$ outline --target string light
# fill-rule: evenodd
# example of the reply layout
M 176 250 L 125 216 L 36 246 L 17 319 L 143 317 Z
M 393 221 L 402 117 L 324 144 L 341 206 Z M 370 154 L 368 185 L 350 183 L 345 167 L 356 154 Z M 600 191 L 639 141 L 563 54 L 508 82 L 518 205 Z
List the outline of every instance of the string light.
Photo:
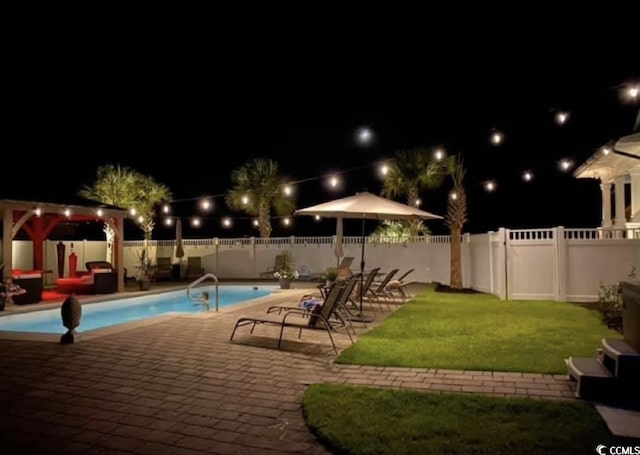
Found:
M 137 219 L 139 223 L 142 224 L 144 222 L 144 218 L 141 214 Z
M 280 188 L 286 196 L 290 196 L 294 193 L 292 185 L 321 179 L 325 179 L 331 188 L 337 188 L 342 182 L 338 175 L 369 167 L 371 164 L 364 165 L 350 168 L 328 177 L 323 175 L 292 181 Z M 640 99 L 640 84 L 634 83 L 618 87 L 623 87 L 619 94 L 623 97 L 634 101 Z M 363 127 L 356 130 L 356 140 L 363 145 L 371 142 L 374 138 L 374 134 L 369 128 Z M 559 126 L 567 123 L 572 115 L 566 110 L 556 110 L 554 114 L 554 120 Z M 492 145 L 498 146 L 504 144 L 505 134 L 501 131 L 495 129 L 490 132 L 490 141 Z M 567 172 L 575 165 L 572 161 L 565 158 L 557 162 L 560 171 Z M 441 146 L 433 150 L 433 160 L 442 161 L 446 156 L 446 152 Z M 388 175 L 390 168 L 388 164 L 384 162 L 378 165 L 378 174 L 384 177 Z M 530 169 L 520 173 L 522 181 L 531 182 L 534 178 L 534 174 Z M 481 184 L 485 190 L 491 192 L 496 190 L 498 184 L 493 180 Z M 604 156 L 609 155 L 613 152 L 610 147 L 604 146 L 599 149 Z M 291 223 L 291 219 L 282 217 L 282 224 L 288 227 Z M 241 200 L 243 205 L 248 205 L 250 196 L 244 195 Z M 162 208 L 163 213 L 169 213 L 170 209 L 167 203 Z M 170 202 L 178 202 L 192 200 L 197 198 L 189 198 L 185 199 L 177 199 Z M 448 196 L 455 200 L 458 196 L 454 191 Z M 200 225 L 200 219 L 193 219 L 192 225 Z M 258 220 L 252 218 L 252 224 L 257 227 L 259 226 Z M 224 194 L 206 196 L 210 198 L 224 197 Z M 133 217 L 136 211 L 133 207 L 130 212 Z M 314 216 L 315 222 L 322 219 L 318 216 Z M 166 220 L 167 225 L 171 225 L 171 219 Z M 415 205 L 420 205 L 419 199 Z M 227 218 L 223 223 L 229 222 Z M 203 203 L 203 209 L 207 205 Z M 271 217 L 272 219 L 280 217 Z
M 450 198 L 453 200 L 457 200 L 458 196 L 456 192 L 454 191 L 453 190 L 450 194 Z
M 66 217 L 70 217 L 71 215 L 71 210 L 67 208 L 67 209 L 64 210 L 64 214 Z
M 103 215 L 103 210 L 101 209 L 97 209 L 96 213 L 98 217 L 102 217 Z
M 566 159 L 563 159 L 559 162 L 559 166 L 561 170 L 566 172 L 567 171 L 571 168 L 572 164 L 570 160 Z
M 194 217 L 191 222 L 192 226 L 196 227 L 200 227 L 201 226 L 201 222 L 200 218 Z
M 172 226 L 173 224 L 173 219 L 171 218 L 166 218 L 165 221 L 165 225 L 168 226 Z
M 130 211 L 130 215 L 132 216 L 136 216 L 137 212 L 138 211 L 134 208 L 131 208 Z
M 203 199 L 200 204 L 201 208 L 206 211 L 210 210 L 212 208 L 212 204 L 210 200 L 208 199 Z
M 314 220 L 317 222 L 321 220 L 321 217 L 319 215 L 315 215 Z
M 222 221 L 222 225 L 227 228 L 230 228 L 232 225 L 232 220 L 229 218 L 224 218 Z
M 504 140 L 504 135 L 502 132 L 498 131 L 493 131 L 490 136 L 490 140 L 493 145 L 497 146 L 502 144 Z
M 42 212 L 41 207 L 40 209 L 39 207 L 35 209 L 35 212 L 36 216 L 40 217 Z
M 417 207 L 419 207 L 420 206 L 422 201 L 421 200 L 419 197 L 417 200 L 416 198 L 415 205 Z
M 566 123 L 569 117 L 569 113 L 564 111 L 558 111 L 555 116 L 555 120 L 558 125 L 562 125 Z

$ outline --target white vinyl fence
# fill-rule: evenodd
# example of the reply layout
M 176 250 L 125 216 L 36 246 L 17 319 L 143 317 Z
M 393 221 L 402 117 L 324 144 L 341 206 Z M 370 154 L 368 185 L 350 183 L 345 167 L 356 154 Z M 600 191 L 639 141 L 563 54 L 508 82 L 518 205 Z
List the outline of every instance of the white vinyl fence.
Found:
M 629 230 L 569 229 L 558 227 L 546 229 L 501 230 L 482 234 L 464 234 L 462 241 L 463 285 L 510 300 L 545 299 L 564 301 L 596 301 L 600 283 L 610 284 L 629 279 L 629 274 L 640 265 L 640 232 Z M 312 273 L 320 274 L 338 263 L 333 253 L 335 237 L 292 237 L 283 238 L 203 239 L 187 239 L 183 241 L 185 257 L 180 260 L 174 256 L 174 241 L 151 241 L 149 245 L 152 258 L 169 257 L 184 270 L 187 256 L 200 256 L 205 272 L 216 274 L 221 280 L 236 278 L 258 278 L 274 264 L 275 256 L 286 250 L 291 252 L 297 266 L 307 266 Z M 407 242 L 394 241 L 382 242 L 366 237 L 364 248 L 365 271 L 379 266 L 383 272 L 398 268 L 400 274 L 411 268 L 416 269 L 408 278 L 422 282 L 440 282 L 448 285 L 450 269 L 450 236 L 445 236 L 417 237 Z M 78 257 L 78 270 L 84 270 L 86 261 L 105 260 L 106 243 L 98 241 L 64 242 L 66 257 L 73 251 Z M 32 245 L 30 241 L 13 241 L 14 268 L 32 269 Z M 347 237 L 343 239 L 345 256 L 355 257 L 351 269 L 359 271 L 362 246 L 361 237 Z M 136 272 L 136 251 L 143 247 L 143 241 L 125 241 L 124 264 L 130 276 Z M 55 241 L 47 241 L 45 247 L 45 268 L 53 271 L 52 278 L 58 277 Z M 62 276 L 68 276 L 68 259 Z

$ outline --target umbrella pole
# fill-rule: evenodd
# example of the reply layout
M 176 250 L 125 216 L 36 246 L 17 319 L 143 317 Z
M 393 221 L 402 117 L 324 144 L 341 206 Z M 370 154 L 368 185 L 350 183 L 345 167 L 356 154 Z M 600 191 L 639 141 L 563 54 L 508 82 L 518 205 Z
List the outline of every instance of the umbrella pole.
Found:
M 363 295 L 364 275 L 365 261 L 364 257 L 365 247 L 365 219 L 363 216 L 362 223 L 361 249 L 360 278 L 360 314 L 363 315 Z

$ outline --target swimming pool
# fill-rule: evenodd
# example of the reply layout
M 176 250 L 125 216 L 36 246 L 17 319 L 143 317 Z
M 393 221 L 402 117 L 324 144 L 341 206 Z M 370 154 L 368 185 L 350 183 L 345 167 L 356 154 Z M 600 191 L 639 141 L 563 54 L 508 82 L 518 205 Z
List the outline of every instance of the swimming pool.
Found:
M 132 321 L 140 320 L 171 313 L 201 313 L 205 311 L 202 305 L 196 304 L 187 297 L 186 289 L 94 303 L 83 304 L 80 326 L 75 330 L 79 333 Z M 62 324 L 60 308 L 4 316 L 0 317 L 0 331 L 47 333 L 61 334 L 66 331 Z M 219 286 L 219 308 L 232 306 L 236 304 L 269 295 L 276 286 L 244 286 L 240 285 L 230 286 Z M 210 291 L 211 311 L 215 311 L 215 288 L 204 285 L 193 290 L 192 294 L 195 298 L 203 291 Z

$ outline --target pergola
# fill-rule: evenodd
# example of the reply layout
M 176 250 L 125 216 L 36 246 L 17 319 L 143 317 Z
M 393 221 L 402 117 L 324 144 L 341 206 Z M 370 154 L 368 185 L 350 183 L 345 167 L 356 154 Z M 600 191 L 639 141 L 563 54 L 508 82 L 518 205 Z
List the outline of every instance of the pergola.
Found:
M 0 212 L 3 222 L 2 260 L 5 265 L 4 270 L 4 278 L 10 277 L 13 259 L 12 242 L 19 230 L 24 230 L 33 242 L 33 267 L 37 270 L 43 270 L 43 252 L 44 242 L 58 223 L 64 221 L 92 221 L 106 223 L 113 229 L 115 234 L 114 265 L 117 271 L 118 279 L 118 292 L 124 292 L 123 239 L 123 221 L 127 214 L 126 210 L 105 206 L 87 206 L 28 201 L 10 200 L 0 200 Z
M 602 196 L 602 228 L 614 227 L 619 228 L 640 228 L 640 132 L 623 137 L 616 141 L 612 147 L 604 147 L 591 156 L 586 162 L 576 169 L 573 175 L 579 178 L 590 178 L 599 179 Z M 629 220 L 626 217 L 625 184 L 630 184 L 630 197 L 631 215 Z M 611 195 L 612 188 L 614 193 L 615 203 L 615 219 L 612 218 Z

